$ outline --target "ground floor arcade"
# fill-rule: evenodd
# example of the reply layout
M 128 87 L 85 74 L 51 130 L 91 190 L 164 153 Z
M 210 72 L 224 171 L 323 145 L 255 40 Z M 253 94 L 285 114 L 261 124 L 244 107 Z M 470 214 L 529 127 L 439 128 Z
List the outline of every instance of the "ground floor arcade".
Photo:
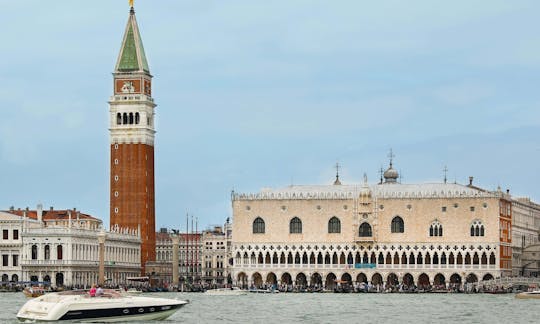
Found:
M 492 279 L 500 275 L 498 271 L 458 271 L 443 271 L 439 272 L 427 271 L 381 271 L 374 269 L 367 270 L 363 269 L 360 271 L 353 270 L 345 271 L 285 271 L 281 270 L 273 271 L 269 270 L 263 271 L 236 271 L 233 283 L 241 287 L 247 288 L 251 287 L 260 288 L 285 285 L 289 286 L 303 288 L 310 287 L 319 287 L 332 290 L 339 285 L 349 285 L 354 286 L 362 283 L 375 287 L 384 288 L 401 286 L 402 287 L 416 287 L 420 289 L 425 289 L 429 288 L 438 289 L 446 289 L 452 287 L 461 288 L 467 283 L 473 284 L 479 281 Z

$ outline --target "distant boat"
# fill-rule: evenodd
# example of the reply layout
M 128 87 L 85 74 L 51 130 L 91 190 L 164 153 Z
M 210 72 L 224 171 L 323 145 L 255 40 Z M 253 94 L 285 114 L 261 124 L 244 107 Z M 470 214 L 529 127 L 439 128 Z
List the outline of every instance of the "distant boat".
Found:
M 233 287 L 231 288 L 224 288 L 210 289 L 205 291 L 205 294 L 212 295 L 234 296 L 239 295 L 246 295 L 247 293 L 248 292 L 237 287 Z
M 281 292 L 279 290 L 263 289 L 250 289 L 249 292 L 252 293 L 277 293 Z
M 522 299 L 540 299 L 540 290 L 533 290 L 535 291 L 526 292 L 522 292 L 515 295 L 515 298 Z
M 142 293 L 143 293 L 143 291 L 135 288 L 130 288 L 122 292 L 128 295 L 138 295 Z
M 33 298 L 41 296 L 50 291 L 42 287 L 38 287 L 34 286 L 35 287 L 28 287 L 24 288 L 23 293 L 27 298 Z

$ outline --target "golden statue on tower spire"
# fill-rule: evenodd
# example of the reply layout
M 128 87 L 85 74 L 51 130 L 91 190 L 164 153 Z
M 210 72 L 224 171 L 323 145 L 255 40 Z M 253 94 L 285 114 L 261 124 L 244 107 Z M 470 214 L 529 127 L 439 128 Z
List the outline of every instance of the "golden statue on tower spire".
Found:
M 134 6 L 134 0 L 129 0 L 129 4 L 132 9 Z

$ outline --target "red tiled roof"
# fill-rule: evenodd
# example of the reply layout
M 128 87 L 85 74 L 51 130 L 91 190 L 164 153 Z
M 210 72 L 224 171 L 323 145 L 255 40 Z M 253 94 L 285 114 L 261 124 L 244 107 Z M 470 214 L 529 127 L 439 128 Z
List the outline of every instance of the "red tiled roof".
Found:
M 71 212 L 71 220 L 77 219 L 77 213 L 79 213 L 79 219 L 88 220 L 100 221 L 100 220 L 90 215 L 82 213 L 72 210 L 43 210 L 42 217 L 43 221 L 54 220 L 68 220 L 69 218 L 68 212 Z M 37 210 L 27 210 L 26 213 L 27 217 L 37 220 Z M 5 213 L 10 213 L 14 215 L 20 216 L 24 216 L 25 210 L 9 210 Z

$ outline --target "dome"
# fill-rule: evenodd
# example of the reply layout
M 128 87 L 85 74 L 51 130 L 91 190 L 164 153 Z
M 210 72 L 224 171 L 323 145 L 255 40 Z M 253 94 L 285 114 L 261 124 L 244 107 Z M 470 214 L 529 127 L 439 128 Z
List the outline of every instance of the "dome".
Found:
M 395 183 L 399 177 L 398 171 L 394 169 L 393 168 L 391 163 L 390 166 L 384 173 L 385 183 Z

